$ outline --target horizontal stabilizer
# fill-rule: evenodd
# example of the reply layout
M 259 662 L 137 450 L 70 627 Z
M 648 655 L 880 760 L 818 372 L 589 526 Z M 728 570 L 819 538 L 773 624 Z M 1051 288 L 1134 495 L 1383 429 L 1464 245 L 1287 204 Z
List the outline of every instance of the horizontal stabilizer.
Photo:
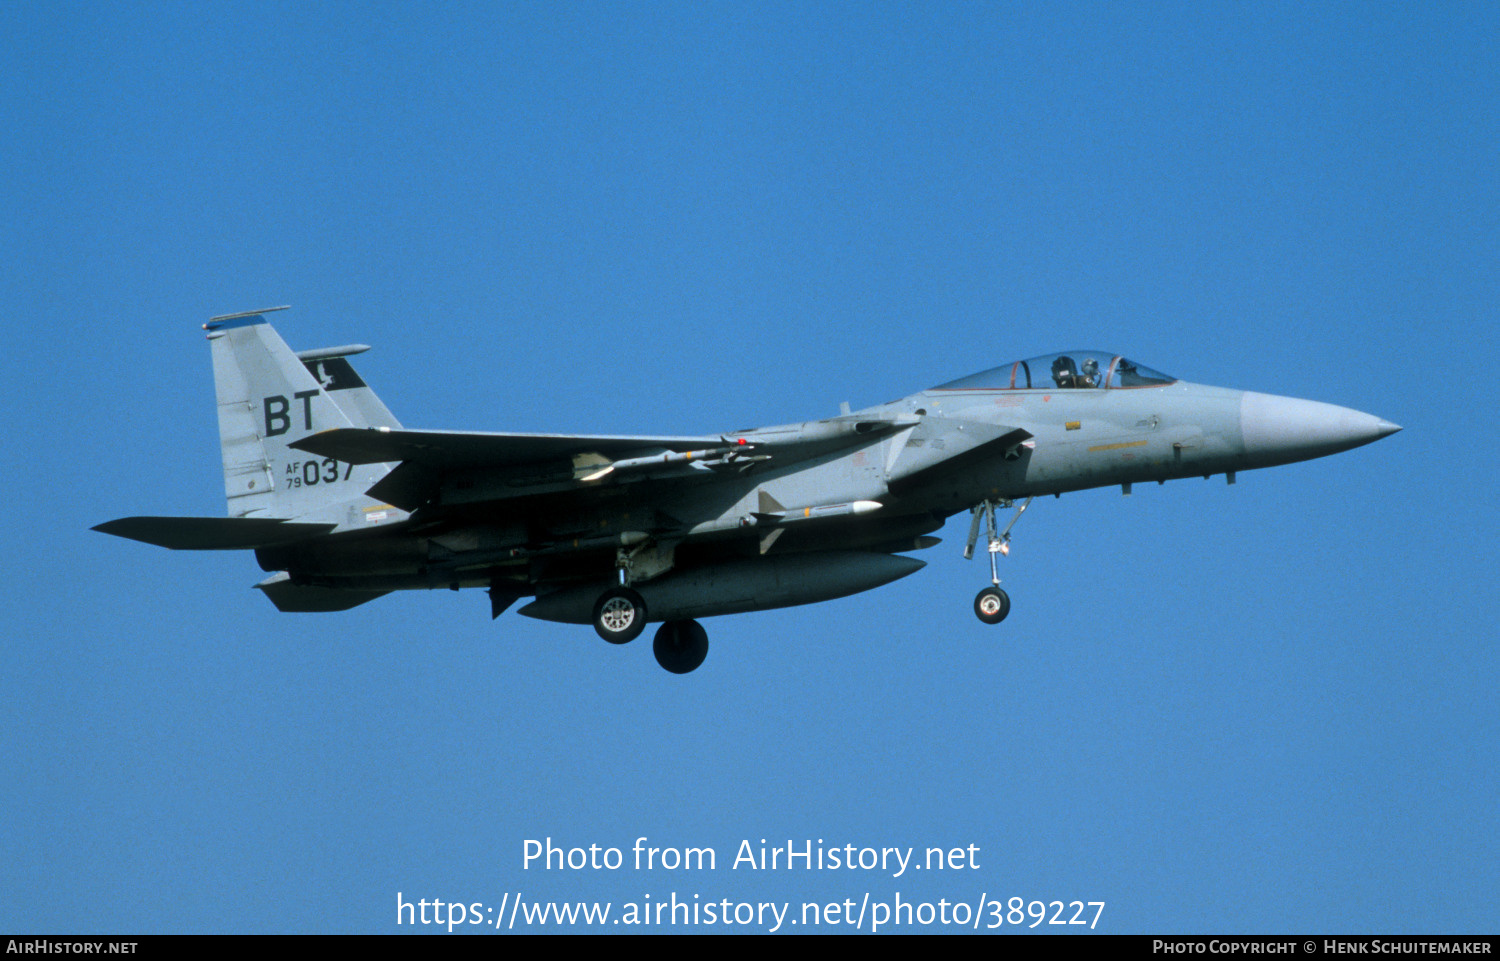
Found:
M 250 549 L 284 544 L 331 532 L 338 525 L 321 523 L 298 523 L 268 518 L 183 517 L 126 517 L 95 526 L 92 530 L 175 550 L 223 550 Z

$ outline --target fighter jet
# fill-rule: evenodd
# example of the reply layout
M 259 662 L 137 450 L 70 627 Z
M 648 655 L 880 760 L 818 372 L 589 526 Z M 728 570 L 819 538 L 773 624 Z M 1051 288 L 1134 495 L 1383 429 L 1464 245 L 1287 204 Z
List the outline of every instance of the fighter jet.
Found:
M 1011 609 L 995 560 L 1007 552 L 1014 525 L 1033 498 L 1091 488 L 1223 474 L 1320 457 L 1373 442 L 1401 429 L 1382 418 L 1329 404 L 1184 382 L 1110 351 L 1072 350 L 1008 363 L 880 405 L 803 423 L 689 436 L 611 436 L 406 430 L 348 362 L 364 344 L 293 353 L 261 311 L 215 317 L 205 326 L 212 353 L 228 517 L 123 517 L 93 529 L 172 549 L 251 549 L 268 577 L 256 585 L 282 612 L 344 611 L 396 590 L 485 588 L 495 618 L 520 598 L 534 597 L 519 613 L 554 622 L 590 624 L 606 642 L 624 644 L 658 621 L 653 650 L 662 668 L 681 675 L 699 667 L 708 652 L 707 634 L 697 619 L 830 600 L 888 584 L 926 566 L 907 554 L 939 543 L 934 534 L 954 513 L 971 512 L 965 556 L 973 558 L 983 528 L 991 578 L 973 602 L 979 620 L 998 625 Z M 1015 515 L 999 530 L 995 512 L 1015 508 Z

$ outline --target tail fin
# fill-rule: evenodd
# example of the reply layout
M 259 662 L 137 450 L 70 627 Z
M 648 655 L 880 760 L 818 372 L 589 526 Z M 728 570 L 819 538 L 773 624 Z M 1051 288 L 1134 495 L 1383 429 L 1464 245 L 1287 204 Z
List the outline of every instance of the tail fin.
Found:
M 382 419 L 394 424 L 394 419 L 338 352 L 349 348 L 313 352 L 306 363 L 294 354 L 263 316 L 268 310 L 215 317 L 206 325 L 213 361 L 228 513 L 232 517 L 305 518 L 353 503 L 390 470 L 390 464 L 352 465 L 290 449 L 289 444 L 317 431 L 350 426 L 378 426 Z M 334 391 L 349 392 L 348 411 L 332 397 Z M 311 369 L 321 369 L 325 382 L 314 379 Z

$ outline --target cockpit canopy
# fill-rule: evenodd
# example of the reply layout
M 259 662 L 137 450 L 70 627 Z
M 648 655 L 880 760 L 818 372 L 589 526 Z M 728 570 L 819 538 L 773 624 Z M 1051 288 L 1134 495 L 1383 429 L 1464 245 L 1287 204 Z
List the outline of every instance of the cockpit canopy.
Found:
M 937 390 L 1070 389 L 1133 388 L 1159 386 L 1176 382 L 1176 378 L 1142 366 L 1122 356 L 1106 351 L 1076 350 L 1041 356 L 1011 363 L 940 385 Z

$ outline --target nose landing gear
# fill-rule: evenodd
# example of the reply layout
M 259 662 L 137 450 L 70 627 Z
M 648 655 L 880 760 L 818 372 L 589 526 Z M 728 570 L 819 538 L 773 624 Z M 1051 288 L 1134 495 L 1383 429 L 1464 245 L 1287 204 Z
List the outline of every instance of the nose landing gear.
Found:
M 1029 496 L 1002 532 L 997 535 L 994 514 L 996 507 L 1007 508 L 1013 506 L 1013 501 L 1006 499 L 995 501 L 985 500 L 971 509 L 972 519 L 964 553 L 965 559 L 972 559 L 978 538 L 981 519 L 985 520 L 992 585 L 980 591 L 974 602 L 974 610 L 977 617 L 986 624 L 997 624 L 1004 620 L 1010 610 L 1010 598 L 1000 587 L 996 557 L 999 553 L 1008 555 L 1011 530 L 1033 500 Z

